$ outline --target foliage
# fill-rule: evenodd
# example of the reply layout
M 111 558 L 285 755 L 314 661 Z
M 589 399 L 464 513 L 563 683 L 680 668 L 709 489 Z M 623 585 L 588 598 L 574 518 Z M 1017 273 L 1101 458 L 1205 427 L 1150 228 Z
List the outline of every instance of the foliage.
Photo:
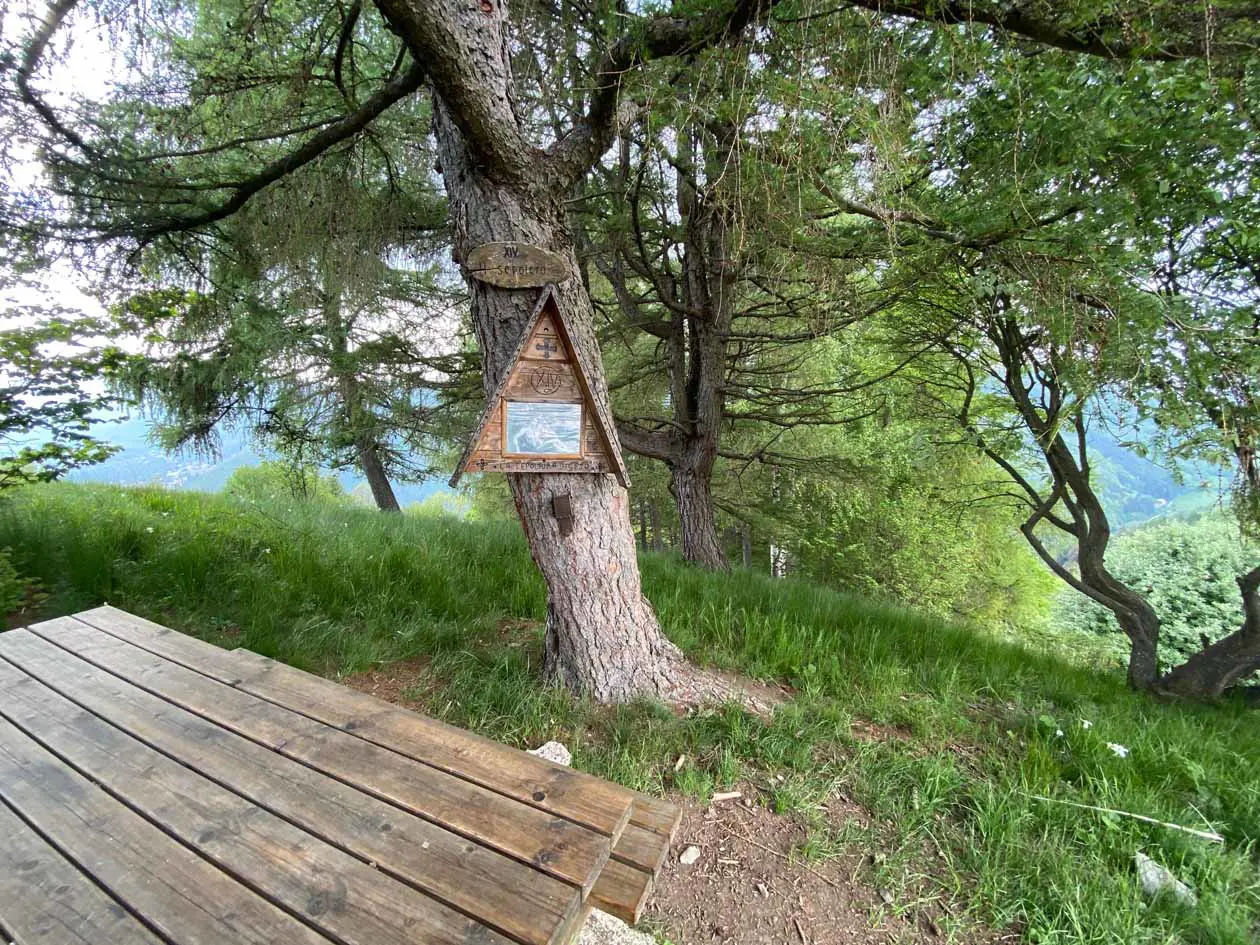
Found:
M 315 671 L 343 674 L 408 659 L 414 682 L 407 695 L 446 720 L 522 747 L 556 737 L 573 748 L 577 765 L 639 789 L 679 791 L 699 798 L 735 786 L 810 825 L 802 857 L 881 853 L 860 877 L 894 893 L 906 909 L 931 908 L 951 935 L 973 920 L 1007 928 L 1030 944 L 1245 945 L 1260 931 L 1260 874 L 1253 855 L 1260 833 L 1260 740 L 1252 714 L 1240 708 L 1163 705 L 1127 691 L 1121 678 L 1059 652 L 1006 643 L 966 628 L 791 579 L 702 573 L 663 556 L 644 556 L 645 588 L 670 636 L 694 659 L 795 686 L 794 699 L 768 721 L 731 709 L 678 716 L 650 703 L 600 708 L 538 683 L 546 592 L 516 525 L 396 515 L 314 504 L 245 506 L 213 495 L 59 485 L 24 489 L 0 510 L 0 543 L 13 545 L 19 565 L 56 591 L 49 614 L 109 602 L 221 644 L 246 647 Z M 1196 911 L 1142 901 L 1130 865 L 1141 848 L 1191 883 L 1201 899 Z M 1128 818 L 1084 812 L 1056 801 L 1094 804 L 1221 832 L 1227 843 L 1218 846 Z M 841 791 L 870 813 L 867 825 L 831 823 L 819 812 Z M 1127 758 L 1116 757 L 1108 742 L 1128 747 Z
M 10 549 L 0 547 L 0 618 L 6 617 L 23 601 L 28 584 L 22 578 L 12 562 L 12 554 Z
M 0 366 L 0 491 L 20 483 L 55 480 L 73 469 L 107 459 L 114 449 L 88 435 L 92 416 L 111 402 L 103 383 L 128 361 L 119 349 L 100 340 L 104 327 L 100 321 L 60 307 L 29 302 L 41 287 L 15 279 L 10 272 L 3 280 L 5 310 L 0 320 Z
M 296 464 L 280 461 L 267 461 L 255 466 L 240 467 L 233 472 L 222 490 L 225 494 L 254 503 L 272 503 L 283 500 L 346 504 L 349 498 L 337 477 L 312 464 Z
M 1162 519 L 1116 535 L 1108 558 L 1110 567 L 1121 580 L 1144 593 L 1163 619 L 1159 654 L 1164 665 L 1177 665 L 1202 648 L 1202 639 L 1217 640 L 1236 630 L 1243 620 L 1237 577 L 1260 563 L 1260 545 L 1241 536 L 1236 519 L 1217 512 L 1186 519 Z M 1067 589 L 1056 604 L 1053 622 L 1067 629 L 1109 636 L 1119 631 L 1109 611 Z
M 1017 628 L 1040 621 L 1055 583 L 1017 536 L 1008 508 L 983 501 L 992 476 L 980 464 L 933 452 L 925 439 L 900 440 L 891 435 L 872 444 L 850 436 L 868 450 L 861 466 L 835 476 L 786 476 L 783 503 L 768 506 L 763 513 L 773 517 L 792 556 L 791 570 L 814 581 L 867 596 L 883 597 L 934 614 Z

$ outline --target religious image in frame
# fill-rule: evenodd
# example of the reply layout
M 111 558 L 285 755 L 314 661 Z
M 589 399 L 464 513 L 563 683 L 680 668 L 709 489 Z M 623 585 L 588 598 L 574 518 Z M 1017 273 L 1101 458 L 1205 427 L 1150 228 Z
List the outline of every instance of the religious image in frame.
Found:
M 504 455 L 518 457 L 542 456 L 556 458 L 579 458 L 583 455 L 582 432 L 582 404 L 576 403 L 504 401 Z

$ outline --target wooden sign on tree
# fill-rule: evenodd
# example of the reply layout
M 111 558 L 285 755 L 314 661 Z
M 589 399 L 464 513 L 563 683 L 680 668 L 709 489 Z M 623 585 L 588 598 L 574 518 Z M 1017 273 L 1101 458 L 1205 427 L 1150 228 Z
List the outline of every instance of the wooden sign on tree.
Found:
M 574 339 L 564 322 L 554 285 L 545 285 L 508 366 L 458 464 L 449 484 L 454 487 L 465 472 L 612 473 L 628 488 L 628 477 L 608 407 L 593 398 L 588 380 L 591 373 L 587 352 Z

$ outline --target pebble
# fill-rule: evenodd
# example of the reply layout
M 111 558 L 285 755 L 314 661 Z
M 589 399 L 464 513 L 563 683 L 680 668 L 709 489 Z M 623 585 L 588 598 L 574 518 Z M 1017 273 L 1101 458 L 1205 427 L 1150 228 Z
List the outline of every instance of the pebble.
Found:
M 1198 902 L 1196 894 L 1170 871 L 1139 851 L 1134 858 L 1140 885 L 1144 894 L 1148 897 L 1153 898 L 1166 893 L 1185 905 L 1192 907 L 1196 906 Z
M 570 767 L 572 761 L 571 754 L 564 744 L 554 741 L 550 741 L 537 748 L 529 751 L 528 753 L 545 759 L 554 763 Z
M 691 866 L 699 860 L 701 853 L 700 848 L 691 844 L 683 850 L 679 857 L 679 862 L 683 865 Z

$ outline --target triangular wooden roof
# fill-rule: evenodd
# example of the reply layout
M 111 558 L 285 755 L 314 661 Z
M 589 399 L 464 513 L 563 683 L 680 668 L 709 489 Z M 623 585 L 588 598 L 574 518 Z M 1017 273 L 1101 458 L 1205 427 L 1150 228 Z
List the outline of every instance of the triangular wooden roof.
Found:
M 589 379 L 593 375 L 592 366 L 596 341 L 591 330 L 574 332 L 565 320 L 555 284 L 544 286 L 510 359 L 493 393 L 488 399 L 482 415 L 460 458 L 449 484 L 453 488 L 458 484 L 486 428 L 505 395 L 507 386 L 539 322 L 549 309 L 553 323 L 576 362 L 576 377 L 584 399 L 591 408 L 593 423 L 612 468 L 611 472 L 625 489 L 629 487 L 629 476 L 617 436 L 606 391 L 601 390 L 599 396 L 590 388 Z

